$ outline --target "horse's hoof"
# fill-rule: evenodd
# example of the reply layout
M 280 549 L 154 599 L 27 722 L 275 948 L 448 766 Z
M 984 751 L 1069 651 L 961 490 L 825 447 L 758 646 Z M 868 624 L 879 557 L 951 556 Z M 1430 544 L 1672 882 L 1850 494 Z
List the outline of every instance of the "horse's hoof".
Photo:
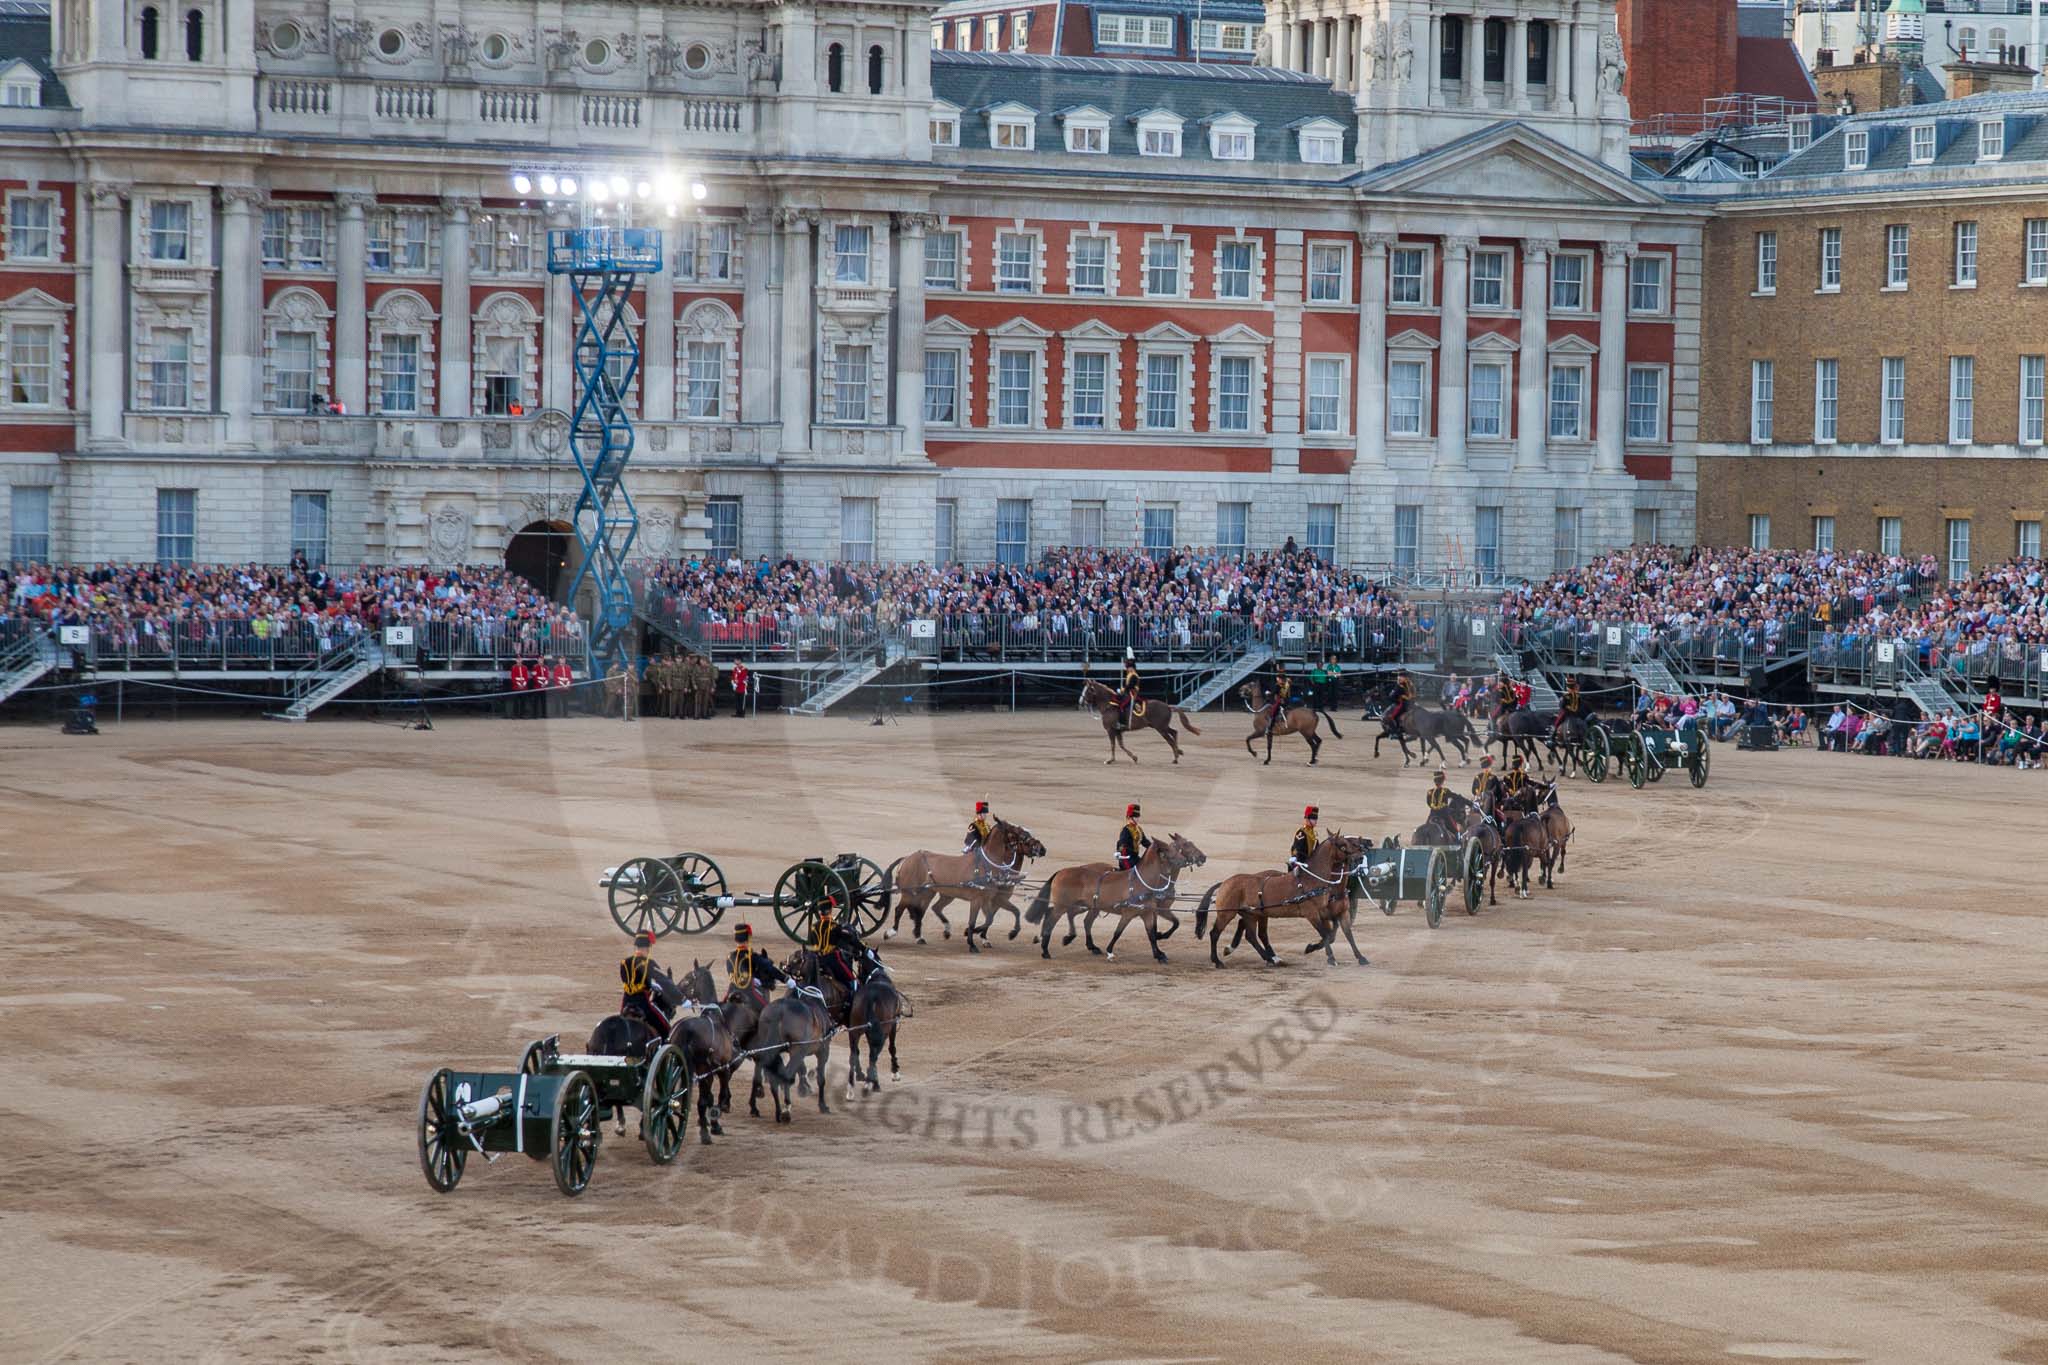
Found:
M 1070 933 L 1061 940 L 1063 946 L 1070 946 L 1075 940 L 1078 935 L 1075 933 Z
M 1041 955 L 1043 960 L 1050 960 L 1050 952 L 1042 947 L 1042 951 Z
M 1107 960 L 1111 961 L 1115 960 L 1115 955 L 1113 949 L 1104 954 Z
M 709 1133 L 700 1131 L 700 1145 L 712 1145 L 712 1139 Z
M 791 1116 L 785 1113 L 779 1113 L 776 1117 L 777 1124 L 787 1124 L 792 1121 Z
M 1020 935 L 1020 929 L 1014 928 L 1007 937 L 1011 940 L 1015 940 Z
M 1156 963 L 1163 964 L 1168 963 L 1168 958 L 1165 953 L 1155 952 L 1153 956 Z
M 850 1104 L 855 1100 L 855 1092 L 853 1086 L 849 1085 L 846 1090 L 845 1095 L 845 1101 Z
M 926 941 L 923 936 L 920 934 L 914 938 L 914 942 L 920 945 L 925 945 Z
M 896 933 L 895 929 L 886 929 L 883 936 L 885 940 L 893 939 Z
M 897 1082 L 900 1078 L 900 1069 L 893 1066 L 890 1075 L 890 1079 L 892 1083 Z
M 1355 965 L 1370 965 L 1369 959 L 1362 954 L 1356 956 Z
M 949 927 L 943 931 L 942 936 L 944 939 L 949 940 L 951 936 Z

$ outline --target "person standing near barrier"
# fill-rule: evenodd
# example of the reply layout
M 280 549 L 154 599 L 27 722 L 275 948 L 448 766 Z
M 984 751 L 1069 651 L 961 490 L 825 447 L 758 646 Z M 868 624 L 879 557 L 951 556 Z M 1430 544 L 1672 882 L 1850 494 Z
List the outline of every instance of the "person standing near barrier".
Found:
M 744 663 L 735 662 L 732 673 L 732 685 L 734 696 L 734 718 L 745 718 L 748 691 L 751 675 Z
M 511 694 L 508 706 L 508 715 L 512 718 L 523 718 L 526 704 L 529 679 L 524 658 L 515 658 L 509 677 L 509 686 Z
M 696 656 L 696 697 L 693 713 L 694 718 L 714 718 L 716 707 L 717 669 L 710 656 L 706 654 Z

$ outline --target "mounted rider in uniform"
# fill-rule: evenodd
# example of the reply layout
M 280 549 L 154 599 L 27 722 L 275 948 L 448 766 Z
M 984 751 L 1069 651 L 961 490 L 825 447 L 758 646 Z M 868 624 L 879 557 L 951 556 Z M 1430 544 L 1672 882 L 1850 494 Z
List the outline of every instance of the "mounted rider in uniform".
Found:
M 741 995 L 752 1003 L 757 1012 L 765 1008 L 768 1002 L 768 989 L 775 984 L 790 984 L 790 979 L 767 952 L 754 949 L 751 944 L 752 931 L 749 924 L 743 922 L 736 925 L 734 933 L 735 945 L 725 962 L 728 978 L 728 998 Z
M 1471 788 L 1474 802 L 1490 816 L 1494 805 L 1499 785 L 1499 776 L 1493 769 L 1493 758 L 1491 754 L 1482 755 L 1480 770 L 1472 781 Z
M 1405 735 L 1405 718 L 1415 699 L 1415 689 L 1413 679 L 1405 668 L 1397 672 L 1394 685 L 1394 701 L 1384 717 L 1385 725 L 1397 736 Z
M 1294 835 L 1289 858 L 1290 868 L 1305 867 L 1321 842 L 1320 834 L 1317 825 L 1320 810 L 1317 806 L 1311 805 L 1304 809 L 1303 822 Z
M 650 956 L 655 937 L 651 932 L 643 930 L 635 934 L 633 952 L 621 960 L 619 971 L 622 987 L 621 1014 L 637 1016 L 661 1039 L 665 1039 L 671 1028 L 671 1022 L 655 1000 L 653 976 L 659 969 Z
M 1504 671 L 1498 675 L 1495 688 L 1496 704 L 1496 718 L 1503 718 L 1513 713 L 1518 707 L 1517 694 L 1514 684 Z
M 985 798 L 976 802 L 973 820 L 968 828 L 962 850 L 963 854 L 985 846 L 988 839 L 994 832 L 995 823 L 989 813 L 989 803 Z
M 1568 679 L 1566 690 L 1561 699 L 1558 713 L 1553 722 L 1552 731 L 1553 737 L 1571 720 L 1583 717 L 1586 705 L 1581 693 L 1580 679 L 1575 675 Z
M 1273 697 L 1264 713 L 1268 731 L 1276 726 L 1279 718 L 1286 709 L 1291 698 L 1293 681 L 1287 670 L 1284 658 L 1276 657 L 1273 664 Z
M 873 957 L 872 951 L 865 945 L 854 928 L 840 921 L 837 897 L 827 896 L 819 910 L 810 947 L 817 959 L 820 971 L 841 983 L 849 1002 L 856 987 L 860 966 Z
M 1135 868 L 1145 849 L 1149 848 L 1152 842 L 1139 824 L 1140 806 L 1132 802 L 1126 809 L 1126 820 L 1119 832 L 1116 848 L 1116 859 L 1118 870 L 1127 871 Z
M 1446 785 L 1446 771 L 1439 767 L 1434 772 L 1432 786 L 1426 794 L 1425 800 L 1430 813 L 1429 819 L 1448 835 L 1454 835 L 1456 831 L 1452 823 L 1452 813 L 1455 795 Z
M 1503 808 L 1526 810 L 1529 787 L 1528 775 L 1525 770 L 1523 756 L 1518 753 L 1512 756 L 1509 770 L 1500 781 Z
M 1124 660 L 1122 678 L 1119 694 L 1119 729 L 1128 730 L 1139 698 L 1141 681 L 1134 653 L 1127 648 Z

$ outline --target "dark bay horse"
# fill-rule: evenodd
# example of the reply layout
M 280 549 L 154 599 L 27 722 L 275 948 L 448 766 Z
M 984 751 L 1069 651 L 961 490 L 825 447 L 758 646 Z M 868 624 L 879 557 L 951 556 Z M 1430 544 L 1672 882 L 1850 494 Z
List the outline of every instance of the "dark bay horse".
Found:
M 1504 763 L 1512 750 L 1519 750 L 1538 772 L 1544 770 L 1543 752 L 1552 748 L 1551 731 L 1552 715 L 1529 710 L 1516 710 L 1494 716 L 1486 740 L 1486 748 L 1497 742 L 1502 746 L 1502 758 Z
M 728 1024 L 724 1007 L 717 1002 L 715 984 L 708 964 L 693 961 L 693 969 L 678 983 L 681 997 L 674 1014 L 675 1023 L 667 1040 L 681 1052 L 698 1089 L 700 1143 L 710 1146 L 713 1134 L 724 1136 L 720 1118 L 721 1107 L 713 1098 L 714 1079 L 726 1086 L 725 1104 L 729 1104 L 729 1073 L 736 1067 L 740 1051 Z
M 1375 737 L 1373 756 L 1378 758 L 1382 739 L 1395 738 L 1400 745 L 1406 767 L 1415 760 L 1409 749 L 1410 738 L 1417 741 L 1419 755 L 1425 759 L 1433 749 L 1440 762 L 1449 762 L 1441 742 L 1448 740 L 1460 753 L 1460 767 L 1470 763 L 1468 745 L 1477 746 L 1483 742 L 1466 713 L 1455 711 L 1426 710 L 1419 702 L 1411 702 L 1396 728 L 1384 718 L 1394 701 L 1392 686 L 1374 693 L 1373 700 L 1380 706 L 1381 732 Z
M 1539 814 L 1516 814 L 1506 822 L 1502 837 L 1503 846 L 1501 862 L 1512 890 L 1519 899 L 1530 899 L 1530 874 L 1537 866 L 1541 867 L 1541 884 L 1548 888 L 1552 885 L 1552 842 L 1545 822 Z
M 664 1037 L 637 1011 L 612 1014 L 601 1020 L 589 1037 L 585 1051 L 591 1055 L 614 1056 L 648 1056 L 664 1041 Z M 649 962 L 649 988 L 657 1006 L 671 1018 L 684 997 L 675 980 L 659 967 Z
M 937 916 L 946 937 L 950 937 L 950 926 L 942 908 L 958 898 L 968 906 L 966 941 L 969 951 L 978 953 L 976 933 L 985 941 L 999 909 L 1009 908 L 1015 921 L 1009 938 L 1017 938 L 1022 926 L 1022 912 L 1011 897 L 1023 878 L 1027 861 L 1046 855 L 1045 845 L 1027 829 L 998 818 L 986 843 L 953 856 L 920 849 L 893 864 L 888 878 L 897 901 L 894 916 L 883 937 L 893 938 L 906 912 L 910 914 L 913 938 L 923 944 L 923 920 L 926 912 Z M 977 931 L 977 915 L 983 918 Z
M 1192 736 L 1201 733 L 1185 711 L 1166 702 L 1154 699 L 1141 699 L 1133 705 L 1129 728 L 1148 728 L 1160 734 L 1170 746 L 1175 764 L 1179 763 L 1182 753 L 1172 721 L 1177 719 Z M 1124 729 L 1119 725 L 1120 702 L 1116 691 L 1098 681 L 1090 680 L 1085 683 L 1080 698 L 1080 706 L 1098 713 L 1111 748 L 1105 765 L 1114 765 L 1119 749 L 1135 764 L 1138 760 L 1123 742 Z
M 820 1113 L 829 1113 L 823 1080 L 829 1060 L 830 1041 L 834 1026 L 825 1002 L 814 994 L 795 990 L 771 1002 L 762 1013 L 751 1044 L 756 1061 L 750 1105 L 755 1115 L 765 1073 L 774 1106 L 776 1123 L 792 1122 L 794 1090 L 804 1079 L 805 1060 L 815 1061 Z
M 1328 725 L 1332 738 L 1343 739 L 1334 719 L 1321 707 L 1305 704 L 1291 704 L 1276 716 L 1269 716 L 1269 700 L 1262 683 L 1255 679 L 1243 683 L 1238 691 L 1253 716 L 1253 730 L 1244 742 L 1248 753 L 1257 758 L 1254 742 L 1262 737 L 1266 740 L 1265 764 L 1271 764 L 1273 740 L 1276 735 L 1300 734 L 1310 746 L 1310 766 L 1317 764 L 1322 741 L 1318 733 L 1319 721 Z
M 852 1102 L 856 1083 L 864 1077 L 860 1063 L 860 1045 L 864 1037 L 868 1044 L 869 1056 L 864 1078 L 871 1093 L 881 1089 L 877 1068 L 882 1046 L 886 1042 L 891 1062 L 891 1082 L 901 1078 L 895 1042 L 899 1021 L 913 1013 L 879 961 L 871 961 L 848 1004 L 849 1066 L 846 1099 Z

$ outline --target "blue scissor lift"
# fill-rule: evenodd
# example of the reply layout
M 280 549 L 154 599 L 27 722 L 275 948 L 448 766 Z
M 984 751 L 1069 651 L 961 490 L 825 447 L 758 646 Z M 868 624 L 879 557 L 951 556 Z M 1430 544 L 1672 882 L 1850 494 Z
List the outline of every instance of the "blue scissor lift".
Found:
M 595 585 L 591 654 L 593 672 L 601 675 L 614 661 L 632 667 L 633 592 L 625 564 L 638 528 L 637 514 L 623 478 L 634 444 L 633 426 L 624 404 L 640 365 L 640 347 L 626 320 L 626 302 L 639 277 L 662 270 L 661 232 L 651 229 L 592 227 L 549 231 L 547 264 L 550 275 L 568 275 L 578 320 L 572 362 L 575 380 L 570 446 L 583 481 L 572 524 L 584 554 L 568 596 L 574 603 L 587 576 Z

